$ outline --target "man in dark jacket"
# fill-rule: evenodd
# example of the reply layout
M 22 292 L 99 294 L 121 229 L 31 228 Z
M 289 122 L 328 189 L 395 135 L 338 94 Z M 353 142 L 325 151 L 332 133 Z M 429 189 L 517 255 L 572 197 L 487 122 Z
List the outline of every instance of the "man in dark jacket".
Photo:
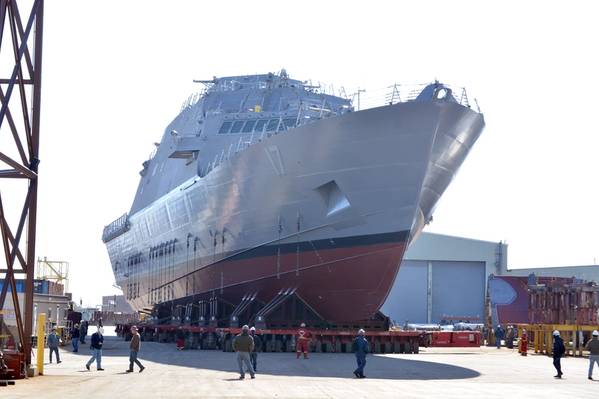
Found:
M 554 341 L 553 346 L 553 364 L 557 371 L 557 375 L 553 377 L 561 379 L 563 374 L 561 368 L 561 358 L 565 352 L 565 346 L 563 341 L 560 335 L 559 331 L 555 330 L 553 333 L 553 337 Z
M 101 362 L 103 341 L 102 328 L 98 326 L 98 331 L 91 335 L 91 344 L 92 356 L 89 360 L 86 365 L 87 370 L 90 371 L 90 366 L 96 359 L 97 367 L 97 371 L 105 371 L 101 366 Z
M 501 342 L 505 334 L 505 330 L 502 328 L 500 324 L 499 324 L 495 330 L 494 329 L 495 335 L 496 345 L 497 349 L 500 349 L 501 347 Z
M 140 333 L 139 335 L 136 325 L 131 327 L 132 338 L 130 344 L 130 348 L 129 369 L 125 372 L 129 373 L 134 371 L 134 363 L 137 364 L 140 369 L 139 372 L 141 373 L 146 368 L 142 364 L 137 358 L 138 353 L 140 349 L 141 344 Z
M 78 347 L 80 335 L 80 329 L 78 324 L 75 324 L 72 329 L 71 332 L 71 340 L 74 354 L 78 352 Z
M 354 340 L 352 346 L 353 351 L 355 352 L 357 364 L 358 368 L 354 371 L 354 375 L 358 378 L 365 378 L 364 372 L 364 368 L 366 364 L 366 355 L 369 351 L 369 346 L 368 342 L 365 338 L 365 332 L 362 328 L 358 332 L 358 336 Z
M 255 374 L 252 365 L 250 361 L 250 354 L 254 348 L 254 343 L 253 339 L 249 334 L 249 327 L 246 325 L 244 325 L 240 334 L 236 336 L 233 342 L 233 348 L 236 353 L 237 351 L 237 357 L 240 374 L 239 379 L 245 379 L 245 374 L 243 364 L 245 364 L 253 380 L 255 378 Z
M 250 335 L 252 338 L 254 342 L 254 347 L 252 351 L 250 354 L 251 361 L 254 371 L 257 371 L 257 355 L 258 357 L 257 351 L 262 348 L 262 343 L 261 338 L 257 335 L 256 334 L 256 328 L 251 326 L 250 331 Z

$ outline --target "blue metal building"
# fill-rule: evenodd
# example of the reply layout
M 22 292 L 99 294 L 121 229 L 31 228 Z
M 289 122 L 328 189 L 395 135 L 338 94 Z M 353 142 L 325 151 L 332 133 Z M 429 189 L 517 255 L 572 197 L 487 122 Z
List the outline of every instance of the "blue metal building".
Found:
M 507 245 L 500 242 L 493 242 L 429 233 L 423 233 L 407 251 L 392 289 L 382 308 L 383 313 L 389 316 L 395 324 L 402 325 L 407 322 L 412 323 L 439 323 L 444 320 L 483 322 L 487 279 L 491 273 L 499 274 L 506 269 Z

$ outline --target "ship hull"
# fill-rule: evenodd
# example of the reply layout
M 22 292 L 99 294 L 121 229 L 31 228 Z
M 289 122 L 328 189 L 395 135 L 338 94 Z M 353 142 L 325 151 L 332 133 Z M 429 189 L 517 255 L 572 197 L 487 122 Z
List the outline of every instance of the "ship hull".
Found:
M 219 295 L 235 305 L 244 295 L 256 293 L 262 302 L 268 302 L 280 289 L 295 288 L 300 297 L 319 315 L 327 320 L 364 320 L 377 312 L 392 286 L 406 248 L 430 217 L 435 204 L 484 126 L 481 115 L 454 103 L 412 102 L 371 109 L 313 123 L 267 138 L 240 152 L 203 177 L 189 181 L 130 217 L 131 229 L 107 244 L 116 279 L 133 307 L 140 309 L 180 298 Z
M 205 294 L 194 296 L 198 299 L 208 299 L 213 295 L 235 304 L 245 295 L 255 293 L 259 302 L 266 303 L 282 289 L 291 288 L 325 320 L 336 321 L 365 320 L 377 312 L 386 296 L 387 285 L 395 279 L 399 262 L 407 245 L 408 232 L 344 238 L 342 243 L 332 243 L 328 240 L 298 243 L 281 246 L 270 246 L 245 252 L 192 273 L 185 277 L 185 283 L 189 292 Z

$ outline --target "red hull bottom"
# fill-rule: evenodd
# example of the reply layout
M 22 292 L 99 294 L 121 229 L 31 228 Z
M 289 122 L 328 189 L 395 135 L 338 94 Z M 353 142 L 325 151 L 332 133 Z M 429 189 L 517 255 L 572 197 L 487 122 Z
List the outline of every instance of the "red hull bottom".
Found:
M 324 319 L 330 321 L 355 321 L 368 319 L 380 309 L 390 290 L 397 274 L 406 246 L 406 242 L 386 242 L 367 245 L 296 252 L 281 254 L 269 255 L 225 260 L 195 272 L 182 281 L 183 285 L 187 284 L 191 291 L 200 296 L 215 294 L 233 304 L 238 304 L 244 295 L 256 293 L 259 300 L 266 303 L 272 299 L 281 289 L 296 288 L 298 295 Z

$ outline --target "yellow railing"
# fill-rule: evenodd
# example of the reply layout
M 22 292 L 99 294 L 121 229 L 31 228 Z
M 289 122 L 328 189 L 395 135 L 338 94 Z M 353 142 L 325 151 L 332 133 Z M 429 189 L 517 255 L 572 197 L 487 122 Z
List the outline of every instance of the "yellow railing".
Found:
M 566 355 L 571 356 L 583 356 L 584 347 L 583 344 L 583 334 L 590 337 L 592 330 L 599 330 L 599 326 L 579 325 L 565 325 L 543 324 L 517 324 L 518 332 L 518 337 L 521 337 L 523 329 L 526 329 L 529 340 L 529 348 L 533 349 L 535 353 L 545 354 L 549 356 L 553 355 L 553 331 L 558 330 L 564 342 L 566 350 Z

